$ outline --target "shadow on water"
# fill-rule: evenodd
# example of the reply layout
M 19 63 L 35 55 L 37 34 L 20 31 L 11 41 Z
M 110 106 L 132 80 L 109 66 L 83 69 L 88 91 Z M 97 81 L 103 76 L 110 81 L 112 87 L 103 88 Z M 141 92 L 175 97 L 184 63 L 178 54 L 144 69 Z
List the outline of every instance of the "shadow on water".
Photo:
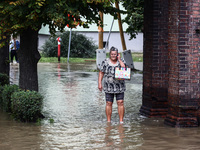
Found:
M 157 119 L 145 118 L 138 113 L 142 102 L 142 74 L 136 72 L 132 77 L 131 81 L 126 81 L 127 90 L 125 93 L 125 113 L 124 124 L 119 124 L 116 100 L 113 105 L 112 122 L 107 124 L 106 120 L 105 111 L 105 94 L 97 89 L 98 72 L 92 72 L 90 71 L 96 69 L 95 63 L 75 64 L 68 64 L 46 63 L 44 64 L 38 64 L 39 80 L 39 86 L 40 92 L 44 97 L 44 101 L 43 112 L 46 117 L 43 121 L 41 125 L 30 124 L 26 123 L 21 123 L 13 121 L 7 114 L 0 112 L 0 129 L 1 133 L 0 140 L 0 149 L 14 149 L 12 150 L 25 149 L 107 149 L 109 150 L 118 149 L 142 150 L 147 149 L 165 150 L 172 149 L 198 149 L 199 145 L 198 139 L 200 138 L 199 128 L 185 129 L 173 128 L 163 125 L 163 119 Z M 17 79 L 19 74 L 17 65 L 13 65 L 11 68 L 11 76 L 13 79 L 12 83 L 18 83 Z M 55 123 L 50 123 L 48 119 L 53 119 Z

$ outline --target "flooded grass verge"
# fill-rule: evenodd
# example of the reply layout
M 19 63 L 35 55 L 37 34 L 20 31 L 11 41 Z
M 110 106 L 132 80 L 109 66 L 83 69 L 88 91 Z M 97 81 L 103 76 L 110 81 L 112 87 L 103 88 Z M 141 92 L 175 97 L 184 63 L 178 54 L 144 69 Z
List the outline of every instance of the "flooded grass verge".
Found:
M 69 62 L 72 63 L 80 63 L 91 62 L 95 62 L 96 60 L 96 58 L 69 58 Z M 39 62 L 42 63 L 48 63 L 46 62 L 52 63 L 56 63 L 58 62 L 58 58 L 56 57 L 46 57 L 42 56 Z M 132 57 L 134 62 L 143 62 L 143 53 L 132 53 Z M 67 63 L 67 57 L 61 57 L 60 59 L 60 63 Z

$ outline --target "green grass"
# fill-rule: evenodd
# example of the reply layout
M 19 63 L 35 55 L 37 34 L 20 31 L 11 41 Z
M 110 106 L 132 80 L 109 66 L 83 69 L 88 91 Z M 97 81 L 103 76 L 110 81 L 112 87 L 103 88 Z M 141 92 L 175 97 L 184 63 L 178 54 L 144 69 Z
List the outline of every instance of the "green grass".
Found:
M 94 61 L 97 59 L 93 58 L 69 58 L 69 62 L 72 63 L 83 63 L 87 61 Z M 56 57 L 41 57 L 40 61 L 38 62 L 43 63 L 49 62 L 52 63 L 57 63 L 58 62 L 58 58 Z M 61 63 L 67 63 L 67 57 L 61 57 L 60 60 Z
M 96 60 L 96 58 L 69 58 L 69 62 L 72 63 L 80 63 L 89 62 L 87 61 L 95 62 Z M 46 57 L 42 56 L 39 62 L 42 63 L 48 63 L 46 62 L 51 63 L 56 63 L 58 62 L 58 58 L 56 57 Z M 132 53 L 132 57 L 134 62 L 143 62 L 143 53 Z M 61 57 L 60 60 L 61 63 L 67 63 L 67 57 Z
M 132 53 L 133 62 L 143 62 L 143 53 Z
M 143 53 L 135 52 L 133 53 L 132 54 L 133 62 L 143 62 Z M 107 53 L 106 55 L 107 59 L 109 57 L 109 53 Z M 120 53 L 121 55 L 122 57 L 122 53 Z

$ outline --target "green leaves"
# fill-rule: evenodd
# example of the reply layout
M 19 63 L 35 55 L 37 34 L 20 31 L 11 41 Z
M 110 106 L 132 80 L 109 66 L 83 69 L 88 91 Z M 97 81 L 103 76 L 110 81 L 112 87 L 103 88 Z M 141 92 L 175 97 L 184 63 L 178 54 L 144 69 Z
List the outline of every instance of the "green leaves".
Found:
M 2 106 L 3 110 L 5 110 L 7 112 L 11 112 L 11 95 L 15 92 L 20 90 L 18 86 L 16 85 L 6 85 L 3 87 L 2 96 L 2 103 L 0 105 Z
M 31 28 L 35 30 L 39 30 L 43 24 L 45 25 L 49 25 L 50 33 L 55 34 L 57 30 L 63 31 L 67 24 L 69 28 L 75 27 L 74 21 L 78 22 L 79 26 L 88 27 L 88 24 L 95 23 L 98 25 L 99 17 L 99 11 L 102 11 L 104 13 L 109 13 L 114 16 L 116 9 L 112 5 L 115 0 L 95 0 L 93 1 L 85 0 L 31 0 L 17 0 L 13 1 L 0 1 L 0 37 L 6 36 L 14 33 L 16 34 L 21 33 L 24 29 Z M 70 17 L 67 16 L 70 15 Z
M 126 32 L 130 34 L 130 39 L 136 38 L 136 35 L 143 30 L 143 25 L 144 19 L 143 14 L 144 16 L 144 0 L 122 0 L 123 5 L 127 11 L 127 15 L 123 21 L 124 22 L 128 24 L 129 26 L 126 31 Z
M 22 91 L 18 92 L 14 92 L 11 97 L 11 106 L 12 112 L 15 118 L 21 120 L 19 121 L 30 122 L 35 122 L 42 117 L 41 111 L 42 111 L 43 98 L 38 92 L 34 91 Z
M 72 32 L 71 39 L 72 37 L 71 44 L 70 57 L 74 57 L 89 58 L 93 58 L 95 55 L 95 51 L 97 48 L 93 41 L 82 34 L 77 34 L 76 32 Z M 68 51 L 69 31 L 65 32 L 62 33 L 46 41 L 43 47 L 43 54 L 48 57 L 56 57 L 57 55 L 58 44 L 57 43 L 57 37 L 61 37 L 62 40 L 61 45 L 61 56 L 63 57 L 67 57 L 68 55 Z
M 9 85 L 9 78 L 8 76 L 4 74 L 0 74 L 0 107 L 5 111 L 11 113 L 14 117 L 16 119 L 26 122 L 34 122 L 38 120 L 39 119 L 44 117 L 41 113 L 42 110 L 43 98 L 39 93 L 35 91 L 31 91 L 27 90 L 26 91 L 22 90 L 16 85 Z
M 43 6 L 44 5 L 46 0 L 36 0 L 36 5 L 40 6 L 38 8 Z
M 30 0 L 18 0 L 18 1 L 7 3 L 9 2 L 0 2 L 0 20 L 5 20 L 3 21 L 10 22 L 11 20 L 11 24 L 16 24 L 14 23 L 18 22 L 18 24 L 25 24 L 33 26 L 36 24 L 37 27 L 39 23 L 40 25 L 44 23 L 47 24 L 51 24 L 51 21 L 57 22 L 61 20 L 62 20 L 63 24 L 69 24 L 70 27 L 73 23 L 74 19 L 72 18 L 68 18 L 67 15 L 69 14 L 73 15 L 76 19 L 80 21 L 81 25 L 94 21 L 99 19 L 98 14 L 99 11 L 103 11 L 105 13 L 112 13 L 116 9 L 111 6 L 112 1 L 104 1 L 106 2 L 102 3 L 99 1 L 94 1 L 91 3 L 87 3 L 90 2 L 80 0 L 72 1 L 61 0 L 57 1 L 47 0 L 38 0 L 34 1 Z M 63 25 L 57 23 L 55 27 L 56 28 L 64 28 Z M 9 14 L 9 17 L 3 16 L 6 12 Z M 86 19 L 87 20 L 83 23 L 82 19 Z
M 5 86 L 3 85 L 9 84 L 9 77 L 5 74 L 0 73 L 0 86 Z

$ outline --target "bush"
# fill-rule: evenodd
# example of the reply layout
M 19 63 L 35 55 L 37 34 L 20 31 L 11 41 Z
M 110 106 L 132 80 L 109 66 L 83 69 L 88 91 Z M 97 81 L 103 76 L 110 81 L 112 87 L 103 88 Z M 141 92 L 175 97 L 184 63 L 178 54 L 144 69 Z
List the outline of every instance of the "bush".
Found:
M 0 86 L 5 86 L 3 85 L 9 84 L 9 77 L 5 74 L 0 73 Z
M 5 110 L 7 112 L 11 112 L 11 97 L 12 93 L 17 92 L 15 91 L 20 91 L 19 87 L 16 85 L 6 85 L 3 87 L 2 96 L 2 103 L 1 105 L 4 111 Z
M 28 122 L 34 122 L 43 117 L 43 116 L 41 113 L 42 108 L 43 98 L 38 92 L 34 91 L 22 91 L 18 92 L 14 92 L 11 97 L 11 104 L 12 112 L 14 116 L 14 118 L 21 120 L 19 121 Z
M 2 87 L 4 86 L 0 86 L 0 106 L 2 106 L 2 93 L 4 88 Z
M 95 51 L 97 48 L 97 47 L 92 40 L 81 34 L 75 33 L 77 32 L 72 32 L 71 41 L 70 53 L 70 57 L 90 58 L 96 57 L 95 56 Z M 57 57 L 58 45 L 56 38 L 58 37 L 61 37 L 62 41 L 61 42 L 61 56 L 63 57 L 67 57 L 68 55 L 69 34 L 69 31 L 56 36 L 56 37 L 53 37 L 46 41 L 43 47 L 43 52 L 44 56 L 49 57 Z

